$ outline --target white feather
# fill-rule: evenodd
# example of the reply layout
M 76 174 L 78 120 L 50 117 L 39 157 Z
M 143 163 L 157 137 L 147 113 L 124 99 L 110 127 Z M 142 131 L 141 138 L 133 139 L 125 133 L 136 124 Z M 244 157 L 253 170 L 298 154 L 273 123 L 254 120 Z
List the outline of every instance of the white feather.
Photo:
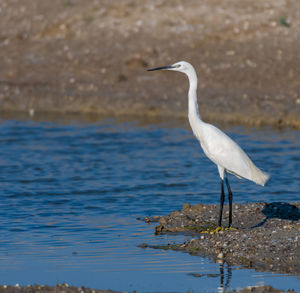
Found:
M 198 112 L 197 95 L 197 75 L 192 65 L 184 61 L 182 61 L 173 65 L 170 70 L 180 71 L 187 75 L 190 83 L 188 96 L 189 98 L 189 121 L 194 134 L 199 141 L 207 157 L 215 163 L 218 167 L 221 178 L 223 179 L 225 172 L 230 173 L 240 178 L 245 178 L 263 186 L 269 178 L 269 175 L 257 168 L 240 146 L 224 133 L 216 127 L 210 124 L 203 122 Z
M 198 139 L 204 152 L 209 159 L 229 173 L 233 174 L 238 177 L 250 180 L 260 185 L 264 185 L 268 179 L 269 175 L 257 168 L 245 152 L 241 148 L 238 144 L 233 141 L 230 137 L 214 126 L 203 122 L 200 124 L 196 116 L 191 115 L 190 122 L 194 134 Z

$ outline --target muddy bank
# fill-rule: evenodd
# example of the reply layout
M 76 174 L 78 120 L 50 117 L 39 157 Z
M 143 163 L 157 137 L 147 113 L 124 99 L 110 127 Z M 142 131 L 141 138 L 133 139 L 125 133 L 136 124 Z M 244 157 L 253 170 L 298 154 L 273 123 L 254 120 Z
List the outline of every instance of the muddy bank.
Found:
M 295 203 L 291 204 L 276 202 L 270 204 L 264 203 L 233 204 L 233 226 L 237 230 L 227 230 L 214 233 L 213 231 L 216 227 L 219 205 L 204 205 L 200 204 L 193 206 L 185 204 L 181 211 L 175 211 L 169 215 L 159 218 L 145 218 L 149 222 L 159 220 L 159 224 L 156 228 L 156 233 L 187 233 L 195 236 L 191 241 L 177 244 L 158 247 L 154 246 L 150 246 L 151 248 L 170 249 L 188 252 L 195 255 L 207 256 L 222 262 L 226 262 L 231 265 L 239 265 L 264 271 L 270 271 L 286 273 L 300 274 L 300 203 Z M 228 222 L 228 207 L 226 207 L 223 222 L 224 228 Z M 142 247 L 149 247 L 145 243 Z
M 58 284 L 55 286 L 42 285 L 34 284 L 36 285 L 21 286 L 17 284 L 13 286 L 8 286 L 4 285 L 0 286 L 0 292 L 3 293 L 40 293 L 72 293 L 76 292 L 85 293 L 121 293 L 120 291 L 106 290 L 102 290 L 87 288 L 83 286 L 81 287 L 70 286 L 67 284 Z
M 8 286 L 4 285 L 0 286 L 0 293 L 51 293 L 78 293 L 76 292 L 85 293 L 121 293 L 120 291 L 92 289 L 84 287 L 80 287 L 70 286 L 66 284 L 61 285 L 52 286 L 42 285 L 35 285 L 21 286 L 17 285 L 13 286 Z M 286 291 L 276 289 L 270 286 L 261 286 L 259 287 L 248 287 L 238 291 L 233 291 L 231 292 L 249 293 L 247 292 L 264 293 L 273 293 L 286 292 Z M 295 292 L 290 290 L 288 292 Z M 132 291 L 135 292 L 137 291 Z
M 0 24 L 2 29 L 0 35 L 0 112 L 14 111 L 37 112 L 76 112 L 110 114 L 135 114 L 153 116 L 185 117 L 187 110 L 187 81 L 184 75 L 169 72 L 151 73 L 145 71 L 148 67 L 164 65 L 185 59 L 195 65 L 199 75 L 199 108 L 204 119 L 258 125 L 267 124 L 300 127 L 300 60 L 299 56 L 300 38 L 300 2 L 296 0 L 268 0 L 261 2 L 231 0 L 226 2 L 214 1 L 186 1 L 178 0 L 170 2 L 165 0 L 145 1 L 129 0 L 103 1 L 43 1 L 27 0 L 25 6 L 22 0 L 11 1 L 3 0 L 0 4 Z

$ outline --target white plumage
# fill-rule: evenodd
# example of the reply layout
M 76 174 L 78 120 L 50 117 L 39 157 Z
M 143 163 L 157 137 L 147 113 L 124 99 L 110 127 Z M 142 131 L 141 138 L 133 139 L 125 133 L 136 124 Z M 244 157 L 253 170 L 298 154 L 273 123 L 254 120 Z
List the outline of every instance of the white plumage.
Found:
M 251 160 L 238 144 L 234 142 L 231 138 L 213 125 L 201 121 L 201 123 L 190 118 L 190 122 L 194 135 L 197 137 L 206 156 L 218 166 L 220 177 L 224 180 L 224 171 L 233 174 L 239 178 L 242 178 L 250 180 L 258 184 L 263 186 L 269 178 L 268 174 L 263 172 L 255 166 Z
M 220 207 L 219 226 L 221 226 L 223 205 L 224 203 L 224 186 L 223 181 L 225 180 L 228 189 L 229 197 L 229 206 L 230 210 L 229 215 L 229 227 L 232 223 L 232 194 L 226 174 L 230 173 L 238 177 L 250 180 L 263 186 L 269 178 L 269 175 L 257 168 L 251 160 L 238 144 L 234 142 L 231 138 L 213 125 L 203 122 L 198 112 L 197 95 L 197 76 L 193 67 L 189 62 L 182 61 L 169 66 L 168 66 L 151 69 L 148 71 L 161 70 L 169 70 L 178 71 L 186 74 L 189 80 L 188 105 L 188 116 L 191 127 L 194 134 L 199 141 L 204 152 L 209 159 L 217 165 L 221 180 L 221 194 Z

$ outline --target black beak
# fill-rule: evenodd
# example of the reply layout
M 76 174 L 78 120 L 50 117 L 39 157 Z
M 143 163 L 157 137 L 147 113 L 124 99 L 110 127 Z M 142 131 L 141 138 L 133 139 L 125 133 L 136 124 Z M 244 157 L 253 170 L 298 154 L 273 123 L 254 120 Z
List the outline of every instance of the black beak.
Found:
M 148 71 L 154 71 L 159 70 L 170 69 L 174 67 L 170 65 L 168 66 L 159 67 L 150 69 L 146 70 Z

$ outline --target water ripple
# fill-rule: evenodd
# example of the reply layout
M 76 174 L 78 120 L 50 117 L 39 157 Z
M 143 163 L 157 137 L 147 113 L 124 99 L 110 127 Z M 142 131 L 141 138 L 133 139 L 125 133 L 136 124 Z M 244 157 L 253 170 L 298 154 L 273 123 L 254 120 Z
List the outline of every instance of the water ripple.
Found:
M 172 252 L 137 248 L 137 244 L 145 242 L 151 244 L 164 244 L 187 240 L 187 236 L 163 235 L 155 237 L 153 226 L 135 220 L 136 217 L 159 215 L 178 209 L 185 203 L 219 203 L 219 182 L 217 169 L 203 154 L 198 143 L 189 131 L 182 128 L 150 125 L 140 126 L 135 122 L 127 123 L 117 123 L 110 119 L 91 124 L 74 123 L 67 125 L 50 122 L 16 121 L 0 121 L 1 138 L 0 169 L 1 195 L 0 214 L 0 260 L 2 269 L 0 283 L 44 283 L 51 284 L 67 281 L 75 285 L 82 285 L 120 290 L 157 291 L 183 291 L 199 289 L 199 280 L 188 273 L 204 274 L 202 288 L 212 291 L 219 286 L 218 277 L 209 279 L 209 275 L 219 276 L 219 266 L 201 258 Z M 260 167 L 273 175 L 266 188 L 231 177 L 235 202 L 256 201 L 299 201 L 299 158 L 300 132 L 293 130 L 251 129 L 237 127 L 226 130 L 249 154 Z M 257 275 L 251 271 L 246 271 L 247 278 L 240 277 L 238 271 L 233 274 L 231 288 L 271 280 L 268 274 Z M 295 281 L 290 277 L 286 288 Z

